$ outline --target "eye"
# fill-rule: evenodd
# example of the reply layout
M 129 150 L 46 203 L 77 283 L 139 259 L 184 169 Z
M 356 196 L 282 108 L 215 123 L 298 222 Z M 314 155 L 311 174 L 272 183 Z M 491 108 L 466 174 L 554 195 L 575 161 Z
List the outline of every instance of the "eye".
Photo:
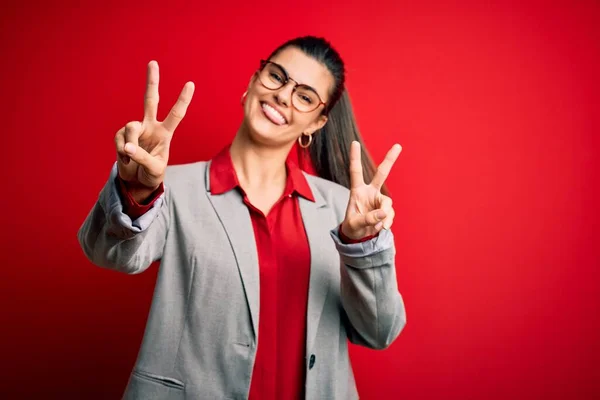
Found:
M 283 77 L 282 77 L 278 74 L 274 72 L 271 72 L 270 75 L 271 79 L 280 83 L 283 83 L 284 81 Z
M 300 103 L 307 105 L 311 105 L 317 101 L 317 100 L 313 91 L 300 86 L 295 92 L 295 96 Z
M 312 104 L 313 102 L 312 98 L 311 98 L 308 96 L 304 95 L 300 95 L 301 98 L 303 102 L 307 103 L 308 104 Z

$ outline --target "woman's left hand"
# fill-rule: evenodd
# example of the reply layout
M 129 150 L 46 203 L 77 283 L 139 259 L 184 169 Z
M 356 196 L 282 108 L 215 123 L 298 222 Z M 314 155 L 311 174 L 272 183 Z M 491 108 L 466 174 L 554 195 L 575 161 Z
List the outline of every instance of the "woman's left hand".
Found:
M 351 185 L 349 201 L 344 221 L 341 226 L 342 233 L 350 239 L 357 240 L 376 234 L 383 229 L 390 229 L 395 213 L 392 207 L 392 202 L 391 198 L 382 194 L 381 189 L 393 165 L 401 152 L 402 148 L 399 144 L 395 144 L 387 154 L 384 160 L 379 166 L 370 184 L 365 184 L 363 176 L 363 168 L 361 160 L 361 150 L 360 143 L 354 141 L 351 146 L 350 155 L 350 181 Z

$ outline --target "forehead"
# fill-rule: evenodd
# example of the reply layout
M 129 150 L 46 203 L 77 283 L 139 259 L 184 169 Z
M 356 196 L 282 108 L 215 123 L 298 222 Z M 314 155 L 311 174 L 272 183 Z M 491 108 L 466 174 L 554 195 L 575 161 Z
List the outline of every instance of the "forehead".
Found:
M 324 101 L 328 100 L 330 88 L 332 88 L 334 83 L 333 78 L 327 67 L 293 46 L 283 50 L 270 59 L 280 65 L 286 70 L 290 77 L 299 83 L 308 85 L 314 88 Z

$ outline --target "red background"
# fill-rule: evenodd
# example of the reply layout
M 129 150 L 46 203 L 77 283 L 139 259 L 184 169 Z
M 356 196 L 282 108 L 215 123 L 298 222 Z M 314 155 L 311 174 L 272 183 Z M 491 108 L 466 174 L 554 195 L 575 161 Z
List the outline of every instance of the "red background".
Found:
M 378 161 L 395 141 L 405 148 L 388 181 L 395 201 L 398 279 L 407 306 L 408 326 L 391 348 L 382 352 L 352 347 L 352 358 L 362 399 L 449 399 L 579 399 L 600 397 L 599 197 L 600 59 L 600 5 L 592 0 L 539 5 L 514 2 L 444 4 L 403 2 L 331 2 L 306 0 L 301 2 L 213 2 L 208 6 L 174 1 L 131 5 L 60 3 L 4 5 L 0 16 L 0 71 L 3 150 L 0 259 L 1 398 L 119 398 L 139 348 L 157 269 L 132 277 L 93 267 L 82 255 L 75 234 L 96 198 L 115 159 L 113 135 L 125 122 L 142 118 L 146 63 L 155 58 L 161 66 L 161 116 L 167 112 L 187 79 L 196 82 L 196 93 L 185 119 L 174 136 L 171 164 L 207 159 L 232 139 L 242 116 L 239 99 L 259 60 L 285 39 L 308 33 L 326 36 L 338 47 L 348 66 L 348 84 L 359 123 L 370 150 Z

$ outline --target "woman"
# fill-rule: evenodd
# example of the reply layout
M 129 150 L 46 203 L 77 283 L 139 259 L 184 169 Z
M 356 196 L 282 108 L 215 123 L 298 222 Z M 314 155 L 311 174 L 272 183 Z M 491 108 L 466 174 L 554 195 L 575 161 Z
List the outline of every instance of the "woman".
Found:
M 117 161 L 109 179 L 78 234 L 83 251 L 94 264 L 132 274 L 143 272 L 154 260 L 161 260 L 154 296 L 141 349 L 124 395 L 129 399 L 345 399 L 358 397 L 348 354 L 347 341 L 378 349 L 389 347 L 405 325 L 405 309 L 397 287 L 394 263 L 395 249 L 390 227 L 394 217 L 391 199 L 385 195 L 384 182 L 402 148 L 395 144 L 376 171 L 362 147 L 344 84 L 344 64 L 336 51 L 323 38 L 305 37 L 289 41 L 274 51 L 253 76 L 242 99 L 244 119 L 232 143 L 210 161 L 167 167 L 171 137 L 191 101 L 194 85 L 188 81 L 166 120 L 157 122 L 159 65 L 149 62 L 144 120 L 129 123 L 116 134 Z M 311 148 L 309 161 L 317 177 L 303 172 L 292 156 L 296 141 L 300 150 Z

